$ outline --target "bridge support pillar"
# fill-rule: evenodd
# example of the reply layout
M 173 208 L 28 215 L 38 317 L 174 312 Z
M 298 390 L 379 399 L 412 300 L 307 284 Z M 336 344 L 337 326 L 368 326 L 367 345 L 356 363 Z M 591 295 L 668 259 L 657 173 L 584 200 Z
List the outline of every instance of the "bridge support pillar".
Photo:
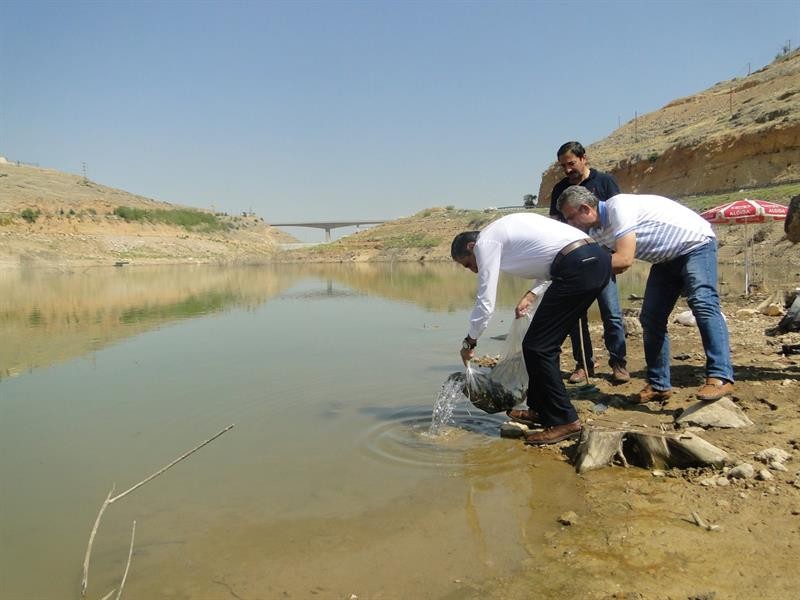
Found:
M 331 241 L 331 228 L 325 228 L 325 242 L 328 243 Z

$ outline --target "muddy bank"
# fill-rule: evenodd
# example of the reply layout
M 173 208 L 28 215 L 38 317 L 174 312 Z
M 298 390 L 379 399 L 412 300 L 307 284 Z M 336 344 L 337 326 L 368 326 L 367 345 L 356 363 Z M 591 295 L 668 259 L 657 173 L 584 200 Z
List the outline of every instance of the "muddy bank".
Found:
M 737 383 L 733 401 L 754 424 L 740 429 L 709 429 L 698 434 L 728 453 L 733 463 L 747 463 L 768 475 L 738 478 L 714 468 L 655 471 L 634 467 L 613 466 L 576 476 L 585 494 L 586 508 L 569 526 L 558 523 L 559 514 L 551 513 L 552 528 L 544 536 L 544 554 L 530 557 L 519 579 L 493 582 L 480 592 L 491 598 L 568 598 L 660 600 L 684 598 L 793 598 L 800 580 L 795 567 L 800 545 L 800 356 L 780 355 L 781 345 L 800 343 L 800 333 L 771 338 L 764 335 L 764 330 L 775 325 L 780 317 L 769 317 L 752 310 L 766 295 L 754 294 L 751 298 L 727 297 L 722 306 L 728 318 Z M 675 393 L 666 404 L 630 405 L 624 399 L 645 386 L 644 360 L 640 335 L 627 338 L 631 383 L 613 386 L 608 380 L 609 368 L 602 368 L 594 381 L 600 392 L 584 397 L 574 389 L 576 406 L 586 424 L 673 428 L 674 417 L 695 403 L 694 393 L 703 380 L 704 356 L 697 328 L 672 323 L 670 327 L 673 357 L 672 370 Z M 535 462 L 545 457 L 571 462 L 576 444 L 568 441 L 558 447 L 532 448 L 510 439 Z M 769 467 L 754 456 L 766 448 L 780 448 L 791 456 L 782 469 Z M 599 364 L 606 363 L 605 349 L 594 344 Z M 602 325 L 592 325 L 593 340 L 602 340 Z M 712 530 L 698 526 L 691 514 L 696 513 Z M 561 367 L 572 367 L 564 360 Z

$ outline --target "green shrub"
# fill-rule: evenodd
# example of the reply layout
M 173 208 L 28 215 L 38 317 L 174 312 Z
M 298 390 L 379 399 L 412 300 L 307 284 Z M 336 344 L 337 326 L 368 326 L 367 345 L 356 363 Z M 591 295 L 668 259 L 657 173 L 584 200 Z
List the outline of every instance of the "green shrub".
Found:
M 30 223 L 34 223 L 38 218 L 41 214 L 39 210 L 35 210 L 27 208 L 21 212 L 21 216 L 26 222 Z
M 140 221 L 147 220 L 146 218 L 148 211 L 125 206 L 119 206 L 114 210 L 114 214 L 128 222 L 135 221 Z
M 441 241 L 439 238 L 420 233 L 400 236 L 387 239 L 384 243 L 385 248 L 432 248 L 438 246 Z
M 128 222 L 135 221 L 142 221 L 152 223 L 161 223 L 174 226 L 182 227 L 188 230 L 194 230 L 205 232 L 221 230 L 231 228 L 218 219 L 216 215 L 210 213 L 189 209 L 142 209 L 123 206 L 119 206 L 114 210 L 114 214 Z

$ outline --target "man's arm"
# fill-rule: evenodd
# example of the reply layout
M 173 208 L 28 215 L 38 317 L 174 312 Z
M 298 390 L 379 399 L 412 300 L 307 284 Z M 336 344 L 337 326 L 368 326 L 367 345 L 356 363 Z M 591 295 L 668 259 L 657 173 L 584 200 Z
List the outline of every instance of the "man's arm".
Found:
M 528 313 L 530 307 L 548 288 L 550 283 L 549 281 L 539 282 L 539 280 L 534 280 L 535 284 L 531 289 L 524 294 L 518 303 L 515 309 L 515 314 L 516 318 L 520 318 Z
M 475 304 L 470 316 L 470 324 L 468 336 L 476 341 L 486 328 L 494 312 L 496 300 L 497 286 L 499 278 L 502 247 L 499 243 L 491 240 L 486 240 L 475 246 L 474 251 L 478 266 L 478 287 Z
M 626 271 L 633 263 L 635 258 L 636 242 L 636 233 L 632 231 L 616 239 L 614 251 L 611 258 L 612 271 L 616 274 Z

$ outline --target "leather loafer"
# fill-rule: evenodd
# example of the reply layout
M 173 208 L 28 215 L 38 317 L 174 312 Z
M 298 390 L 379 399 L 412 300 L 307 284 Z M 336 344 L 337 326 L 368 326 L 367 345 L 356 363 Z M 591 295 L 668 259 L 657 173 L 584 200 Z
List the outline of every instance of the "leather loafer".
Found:
M 532 409 L 513 409 L 505 412 L 511 422 L 512 421 L 523 424 L 530 427 L 540 426 L 540 418 L 537 412 Z
M 704 401 L 714 401 L 734 392 L 734 386 L 732 382 L 730 382 L 716 378 L 707 378 L 706 382 L 698 391 L 696 395 L 699 400 Z
M 638 404 L 647 403 L 653 401 L 666 402 L 672 395 L 672 390 L 656 390 L 648 383 L 637 395 L 633 397 L 632 402 Z
M 625 383 L 630 381 L 631 377 L 629 373 L 625 367 L 620 365 L 613 365 L 612 368 L 612 381 L 616 383 Z
M 571 423 L 547 427 L 542 432 L 536 432 L 526 436 L 525 444 L 538 446 L 553 444 L 558 442 L 576 437 L 582 432 L 582 425 L 580 419 Z

